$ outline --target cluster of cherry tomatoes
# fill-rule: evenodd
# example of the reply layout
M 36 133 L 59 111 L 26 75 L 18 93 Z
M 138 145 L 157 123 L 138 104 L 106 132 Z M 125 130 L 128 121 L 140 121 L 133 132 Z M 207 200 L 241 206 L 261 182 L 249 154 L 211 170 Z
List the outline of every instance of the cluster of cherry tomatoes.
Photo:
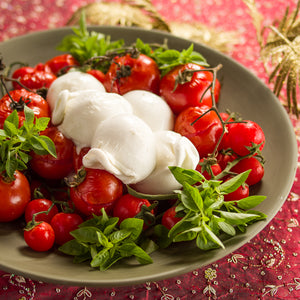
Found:
M 220 174 L 225 174 L 222 180 L 227 180 L 231 174 L 252 170 L 246 182 L 239 190 L 225 196 L 225 200 L 237 200 L 249 195 L 249 186 L 254 185 L 263 178 L 264 168 L 258 154 L 264 145 L 265 139 L 262 129 L 254 122 L 249 120 L 235 121 L 228 113 L 219 113 L 213 106 L 218 102 L 221 85 L 211 72 L 198 65 L 190 63 L 178 66 L 162 77 L 157 64 L 151 57 L 141 54 L 137 57 L 126 54 L 114 58 L 106 74 L 96 69 L 84 69 L 102 82 L 108 92 L 124 94 L 132 90 L 146 90 L 159 95 L 168 103 L 176 118 L 174 130 L 191 140 L 199 152 L 201 160 L 197 169 L 208 178 L 220 178 Z M 61 245 L 72 238 L 70 231 L 76 229 L 81 222 L 95 214 L 100 214 L 101 208 L 105 208 L 108 214 L 123 219 L 136 216 L 143 206 L 150 207 L 151 203 L 147 200 L 138 198 L 128 194 L 122 182 L 113 175 L 104 170 L 82 168 L 82 158 L 89 149 L 84 147 L 79 154 L 75 150 L 74 142 L 66 137 L 50 122 L 49 127 L 41 133 L 49 137 L 55 144 L 57 158 L 50 155 L 41 155 L 32 152 L 26 173 L 16 172 L 14 181 L 8 182 L 1 176 L 0 187 L 1 200 L 0 215 L 0 222 L 8 222 L 24 217 L 27 224 L 24 233 L 25 242 L 35 251 L 47 251 L 55 244 Z M 13 110 L 17 109 L 21 125 L 24 118 L 22 106 L 26 105 L 32 109 L 36 117 L 51 117 L 51 113 L 47 102 L 40 91 L 47 89 L 58 76 L 72 67 L 80 67 L 75 59 L 68 53 L 54 57 L 45 63 L 40 63 L 34 67 L 21 67 L 12 74 L 14 89 L 0 100 L 0 128 L 3 128 L 4 121 Z M 169 229 L 178 221 L 174 207 L 170 207 L 163 215 L 161 222 Z M 177 80 L 186 70 L 191 71 L 189 78 L 182 82 Z M 228 169 L 228 163 L 234 161 L 232 168 Z

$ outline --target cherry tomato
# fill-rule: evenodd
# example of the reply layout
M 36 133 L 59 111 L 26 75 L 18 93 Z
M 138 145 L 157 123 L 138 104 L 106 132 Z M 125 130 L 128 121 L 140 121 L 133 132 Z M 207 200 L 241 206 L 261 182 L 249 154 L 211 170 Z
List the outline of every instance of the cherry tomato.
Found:
M 200 159 L 200 161 L 196 168 L 196 170 L 200 172 L 207 180 L 211 179 L 211 175 L 204 167 L 204 171 L 200 163 L 201 163 L 205 160 L 204 159 Z M 215 176 L 221 173 L 222 171 L 222 170 L 221 166 L 217 163 L 211 165 L 211 170 L 213 175 Z
M 187 108 L 193 106 L 197 106 L 204 104 L 211 107 L 212 105 L 211 91 L 206 89 L 212 84 L 213 80 L 213 74 L 209 71 L 203 71 L 195 72 L 191 75 L 182 83 L 180 83 L 179 79 L 184 73 L 185 70 L 204 70 L 204 67 L 193 63 L 186 64 L 177 66 L 164 76 L 162 78 L 160 84 L 160 94 L 167 102 L 174 113 L 174 114 L 178 114 Z M 218 102 L 220 90 L 220 83 L 216 78 L 214 93 L 216 103 Z
M 224 122 L 227 121 L 227 122 L 230 121 L 230 122 L 235 120 L 231 119 L 233 118 L 229 118 L 230 116 L 228 113 L 224 112 L 219 112 L 220 117 L 221 117 Z
M 31 74 L 34 73 L 35 69 L 32 67 L 28 66 L 24 66 L 22 67 L 21 67 L 15 70 L 12 75 L 12 78 L 16 79 L 21 78 L 27 74 Z M 20 86 L 16 83 L 14 83 L 17 88 L 20 89 Z
M 228 163 L 233 161 L 238 157 L 234 154 L 224 154 L 221 152 L 219 152 L 217 156 L 217 161 L 220 166 L 222 170 L 224 170 L 228 164 Z
M 55 239 L 55 235 L 54 231 L 52 227 L 49 223 L 42 221 L 41 223 L 37 223 L 32 229 L 28 230 L 24 229 L 24 239 L 27 244 L 31 249 L 41 252 L 50 250 L 54 244 Z
M 228 145 L 227 138 L 228 131 L 227 127 L 229 126 L 228 124 L 224 124 L 226 130 L 225 131 L 220 142 L 219 147 L 218 145 L 218 150 L 226 149 L 228 148 L 227 145 Z M 219 112 L 220 117 L 221 117 L 224 122 L 233 122 L 234 120 L 234 119 L 229 117 L 231 116 L 227 113 L 223 112 Z
M 46 212 L 47 212 L 52 205 L 54 203 L 50 200 L 42 198 L 38 199 L 35 199 L 29 202 L 26 207 L 25 210 L 25 219 L 26 223 L 32 221 L 33 217 L 34 214 L 45 211 Z M 39 214 L 35 216 L 35 220 L 36 222 L 43 221 L 50 223 L 51 219 L 58 213 L 58 209 L 56 205 L 54 205 L 48 213 L 43 213 Z
M 249 155 L 249 150 L 245 147 L 251 147 L 253 144 L 258 145 L 262 145 L 258 148 L 261 150 L 263 149 L 265 141 L 265 137 L 264 133 L 262 129 L 258 124 L 254 122 L 249 120 L 244 120 L 246 121 L 236 123 L 228 124 L 228 131 L 227 135 L 226 140 L 227 147 L 232 149 L 235 153 L 241 156 Z
M 93 76 L 97 79 L 102 83 L 104 83 L 105 79 L 105 75 L 102 71 L 94 69 L 90 69 L 92 70 L 88 70 L 87 73 Z
M 30 164 L 31 168 L 39 175 L 44 178 L 51 179 L 62 179 L 70 173 L 73 169 L 73 150 L 74 144 L 71 140 L 67 138 L 59 131 L 57 127 L 53 126 L 48 128 L 40 134 L 47 136 L 54 142 L 56 150 L 57 156 L 56 158 L 49 154 L 45 155 L 39 155 L 35 153 L 31 153 L 32 158 Z
M 12 74 L 12 78 L 17 79 L 21 84 L 30 89 L 35 91 L 35 90 L 43 88 L 49 88 L 51 84 L 57 77 L 53 74 L 51 70 L 48 66 L 41 63 L 32 68 L 30 67 L 22 67 L 18 69 Z M 22 87 L 21 85 L 16 82 L 13 82 L 13 85 L 14 89 L 21 89 Z
M 174 131 L 175 131 L 186 137 L 194 144 L 197 149 L 199 153 L 200 157 L 205 157 L 209 154 L 213 152 L 220 138 L 223 129 L 222 124 L 215 111 L 211 111 L 207 112 L 210 108 L 205 105 L 194 107 L 190 107 L 181 112 L 177 117 L 175 121 Z M 197 121 L 194 123 L 192 122 Z
M 108 211 L 111 210 L 112 206 L 117 199 L 122 196 L 123 192 L 123 186 L 122 182 L 113 175 L 108 172 L 104 170 L 94 169 L 86 169 L 86 174 L 85 178 L 82 183 L 75 187 L 71 187 L 70 191 L 70 195 L 71 199 L 75 206 L 77 210 L 86 216 L 91 216 L 92 214 L 101 215 L 101 209 L 104 208 Z
M 172 227 L 182 219 L 181 217 L 177 217 L 176 215 L 175 206 L 173 206 L 171 207 L 165 211 L 162 217 L 162 219 L 161 224 L 165 226 L 166 228 L 170 230 Z
M 128 54 L 127 55 L 115 58 L 109 69 L 105 75 L 105 78 L 103 83 L 105 87 L 107 92 L 112 92 L 117 93 L 122 95 L 132 90 L 146 90 L 158 94 L 159 91 L 160 73 L 159 69 L 155 61 L 151 58 L 145 55 L 141 54 L 136 58 L 134 58 Z
M 125 194 L 116 201 L 113 208 L 113 215 L 114 217 L 118 217 L 120 223 L 125 219 L 129 218 L 133 218 L 142 211 L 141 210 L 141 209 L 143 205 L 147 206 L 148 207 L 152 204 L 146 199 L 144 199 L 138 198 L 129 194 Z
M 1 197 L 0 214 L 0 222 L 9 222 L 17 219 L 22 216 L 25 210 L 27 203 L 31 200 L 30 186 L 28 181 L 26 177 L 22 172 L 16 171 L 14 175 L 15 175 L 15 180 L 7 182 L 1 175 L 0 180 L 0 193 Z
M 50 199 L 51 197 L 51 193 L 47 186 L 42 180 L 36 179 L 31 179 L 30 185 L 32 198 L 33 198 L 37 199 L 43 197 L 41 198 Z
M 249 185 L 245 183 L 240 186 L 234 191 L 228 194 L 224 195 L 224 201 L 229 201 L 240 200 L 249 196 Z M 230 178 L 226 179 L 229 180 L 229 179 Z
M 52 218 L 50 225 L 51 224 L 55 233 L 55 243 L 59 245 L 61 245 L 74 238 L 73 237 L 70 233 L 72 231 L 78 228 L 78 227 L 83 221 L 82 217 L 79 215 L 75 213 L 66 213 L 62 212 L 57 214 Z
M 28 91 L 24 89 L 20 89 L 18 90 L 13 90 L 9 92 L 9 95 L 7 94 L 0 99 L 0 128 L 4 128 L 3 127 L 4 122 L 8 116 L 14 111 L 12 110 L 17 110 L 19 118 L 19 125 L 22 126 L 25 119 L 24 110 L 25 105 L 32 109 L 34 113 L 35 117 L 39 118 L 42 117 L 46 117 L 50 118 L 51 114 L 48 102 L 41 96 L 35 93 Z
M 62 54 L 52 58 L 45 63 L 45 65 L 49 67 L 52 73 L 58 76 L 60 72 L 66 73 L 72 66 L 78 66 L 79 64 L 74 57 L 70 54 Z
M 251 171 L 247 179 L 246 178 L 246 183 L 250 186 L 251 186 L 257 183 L 263 178 L 264 174 L 264 168 L 260 161 L 254 157 L 249 157 L 251 158 L 245 158 L 240 161 L 233 167 L 232 167 L 231 171 L 238 173 L 241 173 L 248 170 L 252 170 Z
M 75 146 L 74 148 L 73 156 L 73 160 L 74 170 L 77 172 L 83 165 L 82 160 L 84 156 L 90 149 L 90 147 L 83 147 L 78 154 Z

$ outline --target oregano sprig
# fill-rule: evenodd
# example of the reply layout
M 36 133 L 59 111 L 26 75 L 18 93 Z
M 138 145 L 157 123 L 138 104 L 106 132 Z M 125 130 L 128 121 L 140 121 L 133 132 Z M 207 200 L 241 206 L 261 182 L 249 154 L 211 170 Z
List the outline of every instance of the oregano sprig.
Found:
M 27 165 L 30 159 L 30 151 L 33 151 L 41 155 L 50 154 L 56 158 L 56 150 L 53 141 L 48 137 L 40 134 L 40 132 L 46 129 L 50 120 L 49 118 L 35 118 L 33 110 L 25 105 L 24 110 L 25 119 L 22 126 L 19 126 L 19 117 L 17 112 L 15 109 L 6 119 L 2 129 L 0 129 L 0 174 L 10 180 L 14 180 L 14 172 L 18 170 L 22 171 L 27 169 Z

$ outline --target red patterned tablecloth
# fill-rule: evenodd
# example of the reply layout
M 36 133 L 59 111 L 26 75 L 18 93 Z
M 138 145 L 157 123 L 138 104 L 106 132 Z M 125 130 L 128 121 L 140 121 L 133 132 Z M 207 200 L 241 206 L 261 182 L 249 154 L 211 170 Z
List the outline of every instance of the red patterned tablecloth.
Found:
M 299 216 L 300 174 L 297 170 L 297 175 L 290 193 L 282 208 L 268 226 L 259 234 L 248 243 L 221 260 L 192 272 L 171 279 L 118 288 L 92 288 L 81 286 L 69 286 L 49 284 L 2 271 L 0 271 L 0 299 L 74 299 L 78 300 L 89 299 L 160 299 L 164 300 L 203 299 L 300 299 L 300 241 Z M 251 70 L 266 82 L 267 77 L 259 57 L 259 46 L 257 42 L 255 30 L 247 7 L 242 0 L 153 0 L 153 4 L 167 21 L 197 21 L 220 30 L 237 32 L 239 38 L 230 55 Z M 95 1 L 87 0 L 0 0 L 0 41 L 4 40 L 33 31 L 64 26 L 74 11 L 79 7 Z M 296 0 L 256 0 L 256 4 L 259 11 L 264 17 L 264 24 L 271 24 L 276 18 L 281 19 L 288 4 L 293 10 L 296 5 Z M 300 139 L 300 122 L 291 116 L 297 138 Z

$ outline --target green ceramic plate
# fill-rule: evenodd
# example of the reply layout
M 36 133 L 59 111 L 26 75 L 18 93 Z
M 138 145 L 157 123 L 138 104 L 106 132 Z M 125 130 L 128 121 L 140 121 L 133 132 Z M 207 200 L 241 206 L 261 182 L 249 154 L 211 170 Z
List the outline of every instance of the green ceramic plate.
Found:
M 293 183 L 297 162 L 297 146 L 293 128 L 287 114 L 270 90 L 261 81 L 245 68 L 228 57 L 204 46 L 199 44 L 195 44 L 195 49 L 203 54 L 211 65 L 214 66 L 221 63 L 223 67 L 219 73 L 219 78 L 222 84 L 220 108 L 238 112 L 246 119 L 250 119 L 260 124 L 265 133 L 267 142 L 263 151 L 266 160 L 265 169 L 265 175 L 263 181 L 257 189 L 257 194 L 266 195 L 267 199 L 257 208 L 268 215 L 268 219 L 250 226 L 245 234 L 239 235 L 230 239 L 225 242 L 226 250 L 219 249 L 203 253 L 191 244 L 177 245 L 165 250 L 156 252 L 152 256 L 155 263 L 144 266 L 136 264 L 134 260 L 119 264 L 107 271 L 101 272 L 83 264 L 79 265 L 72 263 L 72 258 L 62 255 L 58 252 L 37 253 L 30 250 L 25 244 L 22 237 L 22 229 L 18 222 L 11 224 L 0 224 L 0 269 L 43 281 L 71 285 L 104 287 L 109 286 L 130 285 L 173 277 L 188 272 L 216 261 L 236 250 L 247 242 L 261 231 L 275 215 L 286 199 Z M 43 62 L 60 53 L 54 49 L 66 34 L 72 33 L 70 28 L 62 28 L 22 36 L 0 43 L 0 51 L 7 65 L 14 61 L 23 61 L 33 65 L 39 62 Z M 190 47 L 191 42 L 174 36 L 159 32 L 132 28 L 116 27 L 93 27 L 92 29 L 112 36 L 112 40 L 123 38 L 128 44 L 140 37 L 144 42 L 161 43 L 167 38 L 170 48 L 181 49 Z

